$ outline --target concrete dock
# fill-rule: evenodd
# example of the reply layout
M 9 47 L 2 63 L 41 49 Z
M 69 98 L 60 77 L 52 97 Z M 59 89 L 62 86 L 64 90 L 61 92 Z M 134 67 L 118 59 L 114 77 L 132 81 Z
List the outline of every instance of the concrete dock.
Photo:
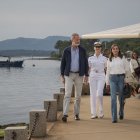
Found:
M 71 103 L 69 115 L 67 124 L 61 121 L 61 117 L 59 117 L 58 121 L 54 122 L 56 123 L 51 124 L 51 128 L 47 131 L 48 135 L 46 138 L 35 138 L 31 140 L 106 140 L 104 139 L 111 140 L 140 140 L 140 99 L 133 97 L 130 98 L 126 100 L 125 109 L 125 113 L 124 120 L 119 120 L 118 118 L 118 123 L 112 123 L 111 118 L 110 100 L 110 96 L 104 96 L 104 118 L 102 119 L 90 119 L 90 103 L 89 96 L 82 96 L 81 103 L 81 109 L 80 116 L 81 120 L 80 121 L 76 121 L 74 120 L 73 111 L 73 103 Z

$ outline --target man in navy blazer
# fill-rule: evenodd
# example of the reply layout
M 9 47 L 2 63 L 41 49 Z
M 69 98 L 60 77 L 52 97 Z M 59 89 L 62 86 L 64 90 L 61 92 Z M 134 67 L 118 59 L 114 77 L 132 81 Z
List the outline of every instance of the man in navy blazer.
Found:
M 63 115 L 62 120 L 63 122 L 67 122 L 68 113 L 69 109 L 69 106 L 71 95 L 73 85 L 74 83 L 75 89 L 75 97 L 74 108 L 74 112 L 75 120 L 80 120 L 79 116 L 80 110 L 80 101 L 82 89 L 83 82 L 86 82 L 87 84 L 88 78 L 88 62 L 87 58 L 86 51 L 80 44 L 80 38 L 79 34 L 75 33 L 73 33 L 71 37 L 71 40 L 72 44 L 64 50 L 61 62 L 61 79 L 65 86 L 65 94 L 63 104 Z

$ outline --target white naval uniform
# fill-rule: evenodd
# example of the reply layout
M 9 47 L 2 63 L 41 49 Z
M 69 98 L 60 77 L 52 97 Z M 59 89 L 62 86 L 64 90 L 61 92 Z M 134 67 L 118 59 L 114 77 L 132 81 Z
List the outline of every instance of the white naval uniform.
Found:
M 89 57 L 88 61 L 90 70 L 89 73 L 90 92 L 90 98 L 91 114 L 93 116 L 97 116 L 97 109 L 96 107 L 99 103 L 99 117 L 102 117 L 104 115 L 103 112 L 103 91 L 105 83 L 105 71 L 104 71 L 106 67 L 107 59 L 108 58 L 104 57 L 101 53 L 98 57 L 94 54 L 94 56 Z

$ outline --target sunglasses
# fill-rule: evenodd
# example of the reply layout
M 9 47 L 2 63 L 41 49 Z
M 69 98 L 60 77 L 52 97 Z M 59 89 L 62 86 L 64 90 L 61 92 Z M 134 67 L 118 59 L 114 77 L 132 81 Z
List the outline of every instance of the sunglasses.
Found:
M 101 46 L 95 46 L 95 48 L 101 48 Z

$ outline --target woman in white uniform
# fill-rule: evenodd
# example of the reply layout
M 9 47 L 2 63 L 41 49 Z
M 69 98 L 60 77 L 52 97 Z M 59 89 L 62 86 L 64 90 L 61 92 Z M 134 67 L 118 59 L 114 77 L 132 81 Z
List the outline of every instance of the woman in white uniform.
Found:
M 94 45 L 95 54 L 93 56 L 89 57 L 88 61 L 89 65 L 89 75 L 90 91 L 90 99 L 91 115 L 91 119 L 94 119 L 100 117 L 98 118 L 102 118 L 104 117 L 103 108 L 103 91 L 105 83 L 105 72 L 107 60 L 107 58 L 102 55 L 101 52 L 102 44 L 99 42 L 95 42 Z M 99 110 L 98 115 L 97 114 L 97 110 Z M 100 108 L 97 108 L 98 107 Z

